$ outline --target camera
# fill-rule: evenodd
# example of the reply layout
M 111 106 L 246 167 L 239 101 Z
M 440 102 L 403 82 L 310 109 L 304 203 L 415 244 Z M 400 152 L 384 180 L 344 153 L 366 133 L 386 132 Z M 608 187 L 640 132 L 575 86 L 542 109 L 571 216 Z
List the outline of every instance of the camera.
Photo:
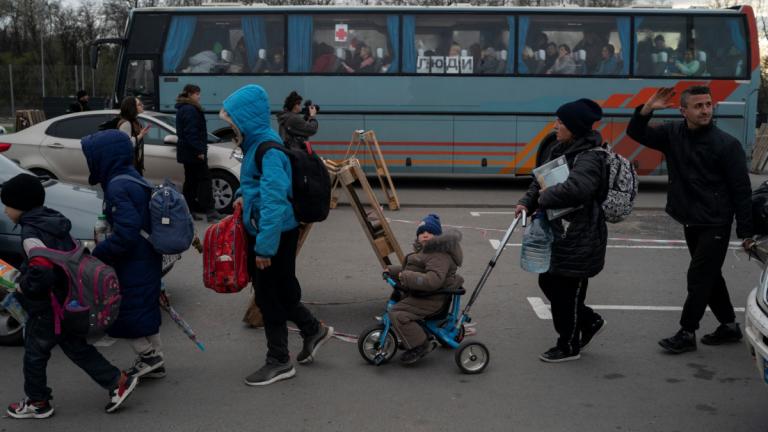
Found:
M 301 113 L 303 114 L 305 118 L 309 118 L 309 107 L 314 106 L 318 114 L 320 111 L 320 106 L 313 104 L 312 100 L 306 100 L 304 103 Z

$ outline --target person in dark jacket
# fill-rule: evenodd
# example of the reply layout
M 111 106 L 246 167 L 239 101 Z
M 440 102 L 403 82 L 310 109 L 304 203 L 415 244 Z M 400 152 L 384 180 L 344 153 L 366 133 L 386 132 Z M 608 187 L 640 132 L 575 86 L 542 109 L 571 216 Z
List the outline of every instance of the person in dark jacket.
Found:
M 206 214 L 208 222 L 214 222 L 222 218 L 214 207 L 211 176 L 208 165 L 207 152 L 208 151 L 206 122 L 203 110 L 200 104 L 200 87 L 188 83 L 176 99 L 176 128 L 178 137 L 177 148 L 177 161 L 183 165 L 185 177 L 183 188 L 183 194 L 192 211 Z M 203 220 L 201 218 L 193 214 L 195 220 Z
M 259 85 L 248 85 L 236 91 L 224 100 L 220 117 L 231 125 L 244 155 L 241 171 L 241 186 L 237 193 L 242 199 L 244 224 L 248 235 L 249 249 L 249 272 L 253 282 L 256 303 L 263 314 L 267 346 L 266 365 L 244 379 L 246 384 L 252 386 L 263 386 L 295 376 L 295 368 L 289 358 L 287 321 L 293 321 L 301 331 L 304 346 L 296 358 L 299 364 L 308 364 L 313 362 L 320 347 L 334 335 L 334 328 L 319 322 L 301 301 L 301 287 L 295 273 L 299 231 L 299 225 L 290 202 L 291 186 L 291 165 L 287 155 L 279 149 L 269 149 L 264 153 L 260 170 L 256 162 L 256 152 L 260 146 L 270 142 L 282 144 L 280 136 L 270 127 L 270 106 L 267 93 Z
M 127 178 L 127 176 L 145 182 L 133 166 L 133 153 L 130 140 L 124 133 L 116 130 L 108 130 L 82 138 L 82 148 L 90 171 L 89 180 L 90 185 L 101 185 L 104 191 L 104 212 L 111 231 L 104 240 L 96 245 L 93 255 L 115 269 L 120 285 L 122 298 L 118 318 L 108 330 L 110 337 L 128 339 L 137 356 L 133 367 L 127 371 L 136 377 L 161 378 L 165 376 L 164 360 L 159 335 L 161 320 L 159 301 L 161 287 L 162 257 L 141 232 L 151 233 L 149 204 L 152 189 Z
M 582 99 L 563 105 L 558 109 L 555 127 L 557 141 L 553 143 L 549 139 L 536 160 L 542 164 L 562 156 L 566 159 L 570 172 L 565 182 L 543 189 L 535 179 L 523 198 L 517 204 L 516 213 L 576 207 L 578 209 L 550 222 L 554 237 L 549 271 L 539 275 L 539 285 L 551 304 L 554 325 L 559 337 L 555 346 L 539 356 L 541 360 L 547 362 L 560 362 L 579 359 L 581 352 L 605 326 L 605 320 L 585 304 L 588 279 L 597 275 L 604 267 L 607 242 L 607 227 L 601 203 L 605 196 L 607 177 L 604 151 L 591 151 L 601 147 L 603 142 L 600 133 L 592 129 L 594 123 L 602 119 L 602 110 L 595 102 L 588 99 Z
M 25 260 L 20 269 L 21 274 L 20 287 L 16 294 L 20 303 L 29 316 L 25 329 L 25 349 L 23 362 L 25 398 L 7 407 L 7 415 L 13 418 L 48 418 L 54 414 L 54 408 L 51 403 L 52 391 L 47 385 L 46 369 L 53 349 L 56 345 L 60 346 L 65 355 L 90 376 L 98 384 L 109 391 L 110 401 L 106 408 L 107 412 L 114 412 L 133 391 L 138 380 L 123 373 L 108 361 L 82 336 L 70 334 L 65 331 L 56 334 L 52 302 L 52 296 L 60 303 L 64 302 L 68 292 L 69 281 L 63 270 L 56 268 L 50 260 L 42 257 L 34 257 Z M 70 234 L 71 222 L 57 211 L 44 207 L 45 191 L 38 178 L 28 174 L 20 174 L 4 183 L 0 192 L 0 199 L 5 206 L 5 212 L 12 222 L 20 225 L 22 246 L 26 257 L 32 248 L 41 247 L 70 252 L 76 247 Z
M 68 109 L 68 113 L 83 112 L 90 111 L 89 102 L 89 96 L 86 90 L 83 90 L 78 91 L 76 96 L 77 100 L 71 104 Z
M 680 322 L 681 329 L 673 336 L 658 342 L 669 353 L 679 353 L 697 350 L 695 332 L 708 305 L 721 325 L 713 332 L 703 336 L 701 342 L 710 346 L 739 341 L 742 336 L 721 270 L 728 249 L 734 215 L 736 219 L 736 235 L 743 240 L 744 249 L 752 247 L 751 187 L 744 150 L 738 140 L 718 128 L 712 121 L 713 105 L 710 89 L 704 86 L 692 86 L 681 94 L 680 109 L 685 121 L 670 122 L 654 127 L 648 127 L 653 111 L 672 107 L 673 88 L 661 88 L 643 105 L 637 108 L 627 128 L 627 135 L 646 146 L 664 153 L 668 168 L 669 182 L 666 211 L 669 215 L 684 226 L 684 234 L 691 258 L 687 274 L 687 295 Z
M 319 125 L 316 118 L 317 108 L 313 105 L 308 107 L 308 118 L 303 117 L 301 106 L 303 99 L 295 90 L 286 97 L 283 107 L 284 111 L 278 114 L 279 134 L 286 146 L 291 149 L 296 149 L 307 151 L 306 140 L 317 133 Z

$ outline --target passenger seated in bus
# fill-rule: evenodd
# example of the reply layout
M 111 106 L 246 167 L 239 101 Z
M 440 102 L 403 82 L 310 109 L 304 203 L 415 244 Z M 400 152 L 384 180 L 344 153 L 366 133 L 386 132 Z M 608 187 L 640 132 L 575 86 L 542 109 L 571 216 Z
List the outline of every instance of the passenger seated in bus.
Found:
M 456 57 L 461 55 L 461 45 L 454 41 L 451 45 L 448 53 L 448 57 Z
M 269 65 L 269 71 L 272 73 L 280 73 L 284 72 L 284 55 L 282 50 L 278 50 L 273 53 L 270 60 Z
M 366 45 L 361 45 L 357 57 L 353 60 L 353 64 L 357 65 L 356 69 L 344 62 L 341 63 L 343 68 L 349 73 L 376 73 L 375 66 L 374 68 L 375 61 L 370 47 Z
M 542 49 L 545 50 L 547 49 L 548 45 L 553 44 L 552 42 L 549 42 L 548 36 L 544 32 L 540 32 L 535 34 L 535 35 L 530 41 L 528 45 L 532 48 L 534 52 Z M 557 46 L 555 43 L 555 49 Z
M 541 74 L 545 73 L 551 69 L 554 65 L 558 57 L 558 46 L 553 42 L 549 42 L 546 47 L 546 56 L 544 61 L 537 73 Z
M 645 33 L 645 38 L 637 43 L 637 58 L 636 73 L 641 76 L 645 75 L 649 75 L 653 73 L 654 63 L 652 59 L 653 49 L 654 44 L 653 42 L 654 34 L 652 30 L 646 28 Z
M 188 59 L 188 67 L 181 71 L 185 73 L 211 73 L 219 60 L 217 54 L 212 50 L 205 50 L 194 55 Z
M 253 73 L 258 73 L 260 74 L 269 72 L 269 62 L 268 62 L 265 49 L 262 48 L 258 50 L 257 58 L 252 70 Z
M 247 58 L 247 53 L 244 40 L 243 38 L 240 38 L 237 43 L 231 60 L 229 68 L 227 73 L 240 73 L 244 72 L 246 66 Z M 222 54 L 222 58 L 224 57 Z
M 339 69 L 340 61 L 332 47 L 324 43 L 320 43 L 315 50 L 318 54 L 312 66 L 312 72 L 319 73 L 335 73 Z
M 499 61 L 497 57 L 497 54 L 495 49 L 491 47 L 487 47 L 483 52 L 482 58 L 477 69 L 477 73 L 482 74 L 494 74 L 498 73 L 499 65 Z
M 573 49 L 574 53 L 583 50 L 586 52 L 586 57 L 585 62 L 587 71 L 591 71 L 596 69 L 602 58 L 601 55 L 602 49 L 606 42 L 595 32 L 591 31 L 584 32 L 584 37 Z
M 679 60 L 675 62 L 675 66 L 678 72 L 673 74 L 679 76 L 691 76 L 695 75 L 699 72 L 700 66 L 700 62 L 695 58 L 693 48 L 686 49 L 682 62 Z
M 668 74 L 670 70 L 674 67 L 674 53 L 672 49 L 666 46 L 664 35 L 657 35 L 654 39 L 654 46 L 652 52 L 652 59 L 654 63 L 653 73 L 657 75 Z
M 522 55 L 523 62 L 527 67 L 529 73 L 538 73 L 539 69 L 542 67 L 543 61 L 538 60 L 534 51 L 530 46 L 526 46 L 523 48 Z
M 576 65 L 571 55 L 570 47 L 566 44 L 561 44 L 558 48 L 558 57 L 552 67 L 547 72 L 547 74 L 574 74 L 576 69 Z
M 618 66 L 618 61 L 615 54 L 615 47 L 611 44 L 606 44 L 602 50 L 602 59 L 597 68 L 592 72 L 596 75 L 613 75 L 619 73 Z

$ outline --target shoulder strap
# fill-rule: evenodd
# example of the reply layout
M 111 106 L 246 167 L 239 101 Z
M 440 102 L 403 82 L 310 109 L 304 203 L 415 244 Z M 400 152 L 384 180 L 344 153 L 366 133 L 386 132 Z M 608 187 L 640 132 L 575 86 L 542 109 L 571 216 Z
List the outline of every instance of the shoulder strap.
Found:
M 37 256 L 49 259 L 58 263 L 71 259 L 78 262 L 86 250 L 79 241 L 73 238 L 72 240 L 75 244 L 75 248 L 69 251 L 61 251 L 45 247 L 33 247 L 28 250 L 27 253 L 30 258 Z
M 255 159 L 256 165 L 259 173 L 263 173 L 262 164 L 263 158 L 267 151 L 271 149 L 277 149 L 281 151 L 285 151 L 285 147 L 273 141 L 268 141 L 260 144 L 258 149 L 256 150 Z

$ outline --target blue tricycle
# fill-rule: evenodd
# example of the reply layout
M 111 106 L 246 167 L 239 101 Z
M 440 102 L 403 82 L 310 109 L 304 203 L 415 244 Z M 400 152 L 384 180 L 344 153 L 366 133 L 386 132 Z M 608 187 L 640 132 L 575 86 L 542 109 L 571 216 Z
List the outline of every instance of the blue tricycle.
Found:
M 486 267 L 482 275 L 463 310 L 461 308 L 461 297 L 467 292 L 462 288 L 455 290 L 439 290 L 433 295 L 444 295 L 446 300 L 441 310 L 420 322 L 426 333 L 437 340 L 442 346 L 456 350 L 455 363 L 464 374 L 479 374 L 488 366 L 490 358 L 489 349 L 480 341 L 464 341 L 466 330 L 465 325 L 471 322 L 470 310 L 477 299 L 482 288 L 485 284 L 516 227 L 521 221 L 525 227 L 526 214 L 524 212 L 515 218 L 507 230 L 494 256 Z M 379 366 L 391 360 L 397 352 L 400 342 L 391 325 L 389 312 L 401 297 L 402 289 L 392 276 L 386 272 L 382 275 L 394 291 L 387 303 L 386 310 L 377 323 L 363 331 L 358 338 L 358 349 L 364 360 L 371 364 Z

